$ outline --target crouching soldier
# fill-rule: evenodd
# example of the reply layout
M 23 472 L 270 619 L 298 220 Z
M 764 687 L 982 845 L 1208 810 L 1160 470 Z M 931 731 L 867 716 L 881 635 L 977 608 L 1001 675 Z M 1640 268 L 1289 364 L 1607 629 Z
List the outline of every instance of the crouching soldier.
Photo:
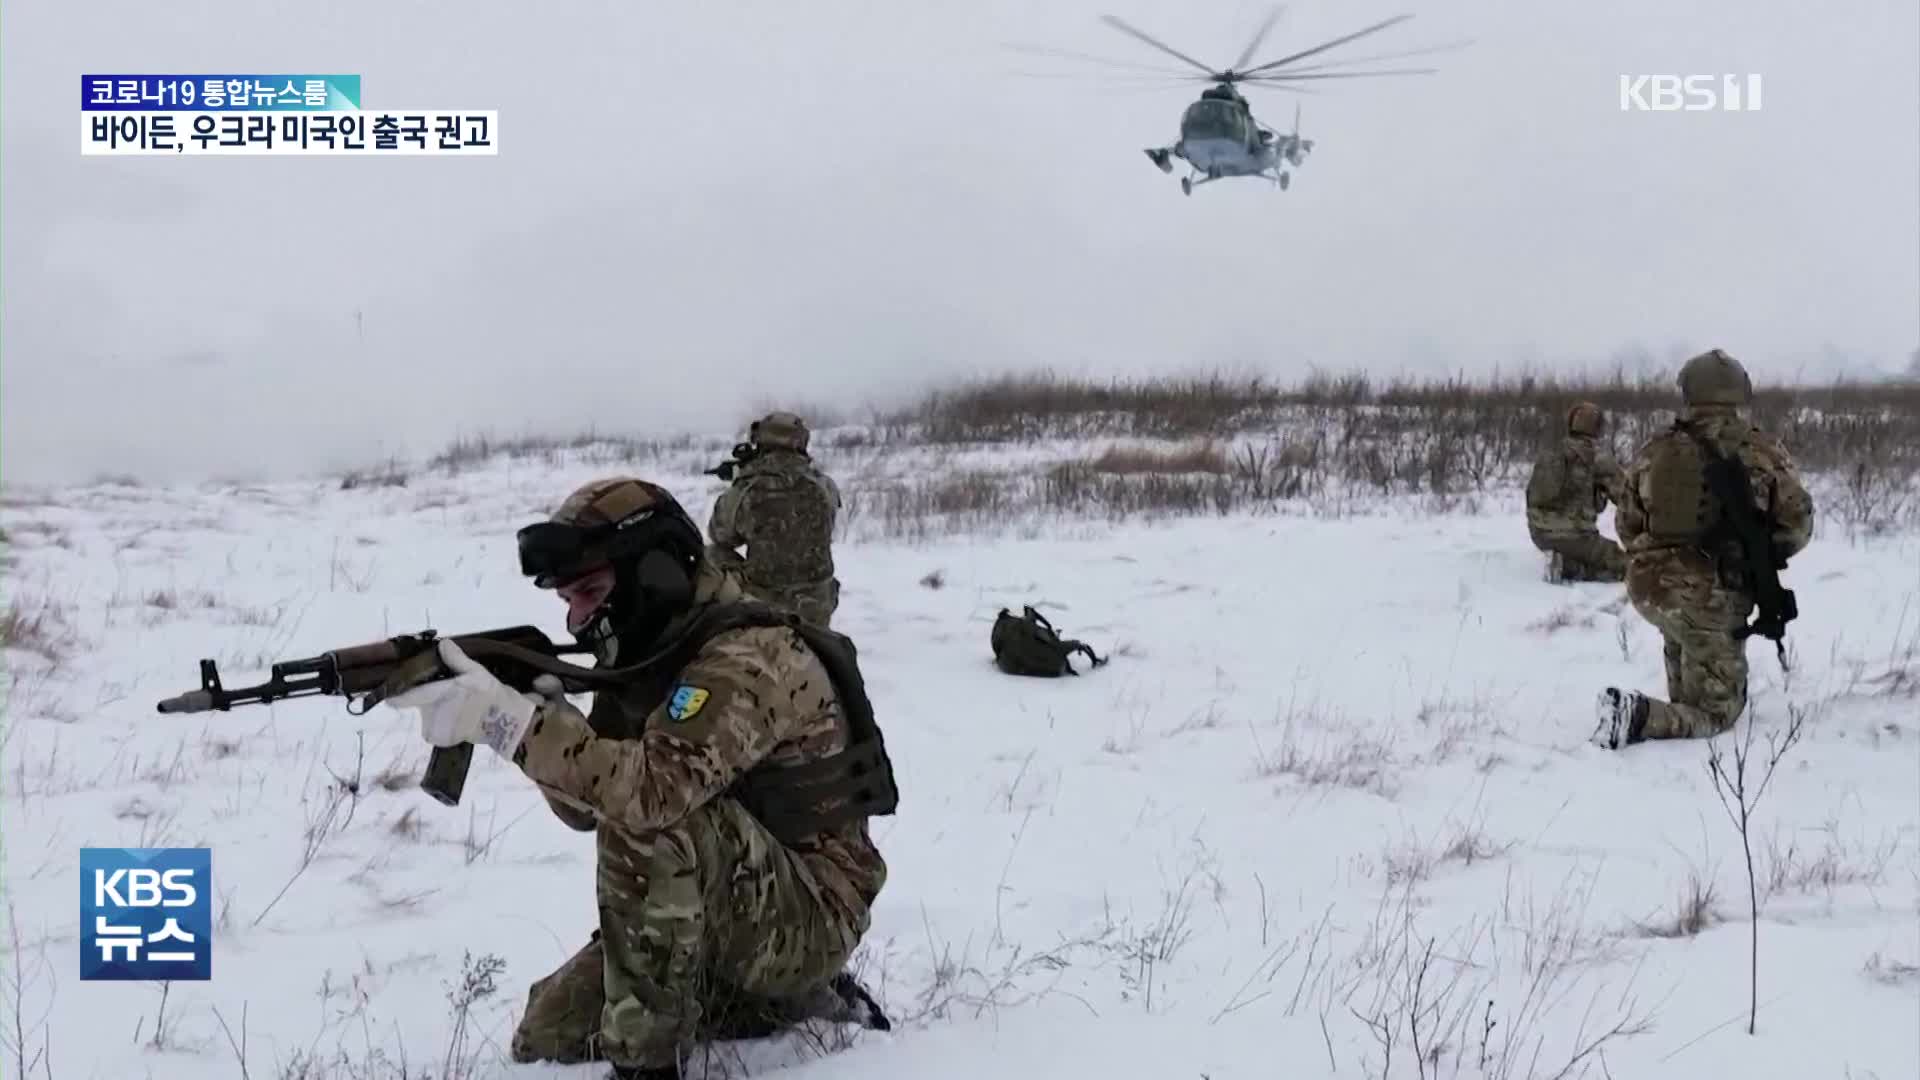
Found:
M 1617 463 L 1597 442 L 1605 426 L 1605 416 L 1595 404 L 1581 402 L 1569 409 L 1565 438 L 1535 461 L 1526 490 L 1527 519 L 1530 537 L 1535 547 L 1549 555 L 1555 581 L 1624 581 L 1626 558 L 1621 546 L 1597 532 L 1597 517 L 1610 501 L 1618 505 L 1623 475 Z
M 1636 611 L 1658 629 L 1663 639 L 1667 700 L 1613 686 L 1600 691 L 1593 743 L 1613 751 L 1648 739 L 1710 738 L 1732 727 L 1748 704 L 1747 619 L 1759 603 L 1759 574 L 1775 574 L 1810 543 L 1816 510 L 1793 459 L 1777 436 L 1756 427 L 1740 412 L 1753 401 L 1752 381 L 1742 364 L 1718 348 L 1691 358 L 1677 376 L 1685 411 L 1670 429 L 1651 439 L 1631 463 L 1615 521 L 1630 554 L 1626 591 Z M 1709 469 L 1722 460 L 1745 472 L 1751 519 L 1764 533 L 1774 567 L 1756 567 L 1744 558 L 1733 511 L 1709 477 Z M 1794 612 L 1770 612 L 1762 608 L 1761 617 L 1790 618 Z
M 738 584 L 706 561 L 698 529 L 666 490 L 635 479 L 615 477 L 574 492 L 549 519 L 519 532 L 521 570 L 566 603 L 568 629 L 626 681 L 595 695 L 589 715 L 576 711 L 553 681 L 526 695 L 513 692 L 448 641 L 440 649 L 455 677 L 394 696 L 389 704 L 420 711 L 423 736 L 437 747 L 482 742 L 525 772 L 565 824 L 596 833 L 598 930 L 584 948 L 532 987 L 510 1050 L 516 1062 L 609 1060 L 618 1080 L 670 1080 L 696 1039 L 769 1033 L 786 1023 L 817 1017 L 887 1027 L 877 1005 L 845 971 L 888 871 L 869 834 L 868 818 L 893 813 L 898 801 L 892 771 L 860 677 L 851 641 L 760 604 L 744 603 Z

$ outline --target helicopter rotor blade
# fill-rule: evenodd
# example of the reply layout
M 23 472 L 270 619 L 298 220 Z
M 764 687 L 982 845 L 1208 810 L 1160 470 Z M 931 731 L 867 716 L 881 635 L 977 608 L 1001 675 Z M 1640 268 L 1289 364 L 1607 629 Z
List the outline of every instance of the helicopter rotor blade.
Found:
M 1285 9 L 1284 5 L 1276 4 L 1271 10 L 1243 51 L 1235 60 L 1230 70 L 1236 72 L 1248 63 L 1278 21 Z
M 1133 37 L 1150 46 L 1187 63 L 1211 76 L 1217 76 L 1221 74 L 1205 64 L 1170 47 L 1115 16 L 1109 14 L 1100 16 L 1101 21 L 1121 32 Z
M 1408 75 L 1421 75 L 1438 73 L 1438 69 L 1428 68 L 1416 69 L 1391 69 L 1374 71 L 1293 73 L 1260 76 L 1243 81 L 1257 84 L 1268 85 L 1281 84 L 1300 81 Z
M 1120 60 L 1091 54 L 1040 46 L 1016 45 L 1006 45 L 1009 51 L 1040 57 L 1080 61 L 1120 71 L 1185 78 L 1193 77 L 1170 66 L 1156 66 L 1133 61 Z
M 1470 39 L 1446 44 L 1388 53 L 1373 54 L 1365 56 L 1331 60 L 1302 67 L 1291 68 L 1281 74 L 1322 71 L 1347 65 L 1382 61 L 1403 59 L 1461 50 L 1473 44 Z
M 1295 85 L 1290 82 L 1257 79 L 1237 80 L 1234 85 L 1238 88 L 1254 88 L 1309 95 L 1320 92 L 1307 86 Z
M 1413 14 L 1403 14 L 1329 41 L 1303 51 L 1247 69 L 1242 75 L 1253 75 L 1273 70 L 1365 36 L 1375 33 L 1412 18 Z
M 1162 94 L 1182 90 L 1191 85 L 1186 76 L 1119 73 L 1106 76 L 1099 81 L 1099 93 L 1106 95 L 1149 91 Z M 1050 72 L 1014 69 L 1006 73 L 1016 78 L 1061 82 L 1072 81 L 1084 85 L 1086 80 L 1078 73 Z

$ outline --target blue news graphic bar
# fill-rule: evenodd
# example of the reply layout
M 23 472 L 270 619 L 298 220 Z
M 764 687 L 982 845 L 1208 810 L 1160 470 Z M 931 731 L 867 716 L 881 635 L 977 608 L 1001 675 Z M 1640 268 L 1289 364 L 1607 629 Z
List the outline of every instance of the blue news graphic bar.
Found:
M 221 111 L 244 112 L 331 111 L 358 110 L 360 103 L 360 75 L 331 74 L 84 74 L 81 79 L 81 105 L 83 112 L 162 111 Z

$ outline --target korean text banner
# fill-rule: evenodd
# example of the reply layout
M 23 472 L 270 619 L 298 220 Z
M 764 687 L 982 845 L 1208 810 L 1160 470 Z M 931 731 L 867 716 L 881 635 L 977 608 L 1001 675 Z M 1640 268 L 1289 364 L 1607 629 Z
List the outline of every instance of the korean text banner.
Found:
M 357 110 L 360 105 L 360 75 L 316 74 L 143 74 L 89 74 L 81 76 L 82 111 L 330 111 Z

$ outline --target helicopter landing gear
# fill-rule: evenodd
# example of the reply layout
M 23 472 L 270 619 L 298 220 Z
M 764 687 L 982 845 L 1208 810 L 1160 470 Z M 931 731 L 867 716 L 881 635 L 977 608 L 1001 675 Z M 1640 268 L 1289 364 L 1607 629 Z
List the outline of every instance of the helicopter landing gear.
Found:
M 1182 177 L 1180 182 L 1184 194 L 1191 196 L 1193 188 L 1193 183 L 1191 177 Z
M 1167 149 L 1148 149 L 1143 152 L 1163 173 L 1171 174 L 1172 168 L 1170 154 Z

